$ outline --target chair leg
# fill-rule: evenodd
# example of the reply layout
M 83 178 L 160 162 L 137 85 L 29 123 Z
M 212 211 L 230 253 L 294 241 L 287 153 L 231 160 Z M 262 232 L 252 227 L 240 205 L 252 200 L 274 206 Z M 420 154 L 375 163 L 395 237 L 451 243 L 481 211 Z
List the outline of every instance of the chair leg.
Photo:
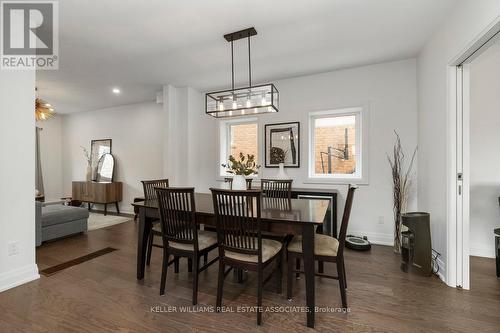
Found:
M 263 268 L 261 265 L 258 269 L 258 284 L 257 289 L 258 287 L 257 294 L 257 325 L 261 325 L 262 321 L 262 299 L 263 279 Z
M 223 289 L 223 287 L 225 275 L 225 266 L 222 259 L 220 259 L 219 262 L 218 284 L 217 290 L 216 307 L 216 311 L 219 312 L 221 311 Z
M 196 305 L 197 303 L 198 281 L 199 262 L 199 258 L 195 253 L 195 255 L 192 261 L 193 279 L 193 299 L 192 301 L 193 305 Z
M 343 269 L 344 283 L 345 289 L 348 289 L 347 284 L 347 279 L 346 275 L 345 262 L 346 261 L 342 260 L 343 265 Z
M 276 260 L 276 270 L 277 268 L 276 277 L 277 281 L 275 282 L 277 283 L 276 288 L 276 292 L 281 295 L 282 291 L 283 269 L 282 261 L 283 255 L 284 254 L 280 252 L 277 257 Z
M 208 261 L 208 253 L 205 253 L 203 257 L 204 263 L 204 265 L 206 265 Z
M 174 258 L 174 271 L 176 274 L 179 273 L 179 258 L 180 257 L 176 256 Z
M 192 258 L 188 258 L 188 272 L 192 272 L 193 270 L 193 260 Z M 196 270 L 195 271 L 196 273 Z
M 160 291 L 160 295 L 164 295 L 165 291 L 166 281 L 168 266 L 169 257 L 168 248 L 164 246 L 163 253 L 162 273 L 161 280 Z
M 290 301 L 292 299 L 293 279 L 293 270 L 294 266 L 293 265 L 293 261 L 294 257 L 289 255 L 288 258 L 287 263 L 288 267 L 287 272 L 287 299 Z
M 296 270 L 300 270 L 301 268 L 301 261 L 299 257 L 297 257 L 296 260 Z M 296 274 L 296 278 L 299 279 L 300 277 L 300 273 L 297 272 Z
M 343 260 L 339 260 L 338 262 L 337 260 L 337 269 L 339 278 L 340 294 L 341 294 L 342 306 L 343 308 L 347 308 L 347 303 L 345 285 L 345 274 L 344 269 Z
M 154 235 L 151 231 L 148 241 L 147 256 L 146 261 L 146 265 L 148 265 L 149 267 L 151 258 L 153 243 Z

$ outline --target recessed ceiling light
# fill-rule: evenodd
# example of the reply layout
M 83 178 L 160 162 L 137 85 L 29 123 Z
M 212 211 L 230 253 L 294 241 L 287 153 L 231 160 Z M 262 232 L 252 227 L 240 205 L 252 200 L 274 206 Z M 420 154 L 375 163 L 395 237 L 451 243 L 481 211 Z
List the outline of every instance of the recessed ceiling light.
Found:
M 114 94 L 120 94 L 120 92 L 121 92 L 119 88 L 113 88 L 112 91 Z

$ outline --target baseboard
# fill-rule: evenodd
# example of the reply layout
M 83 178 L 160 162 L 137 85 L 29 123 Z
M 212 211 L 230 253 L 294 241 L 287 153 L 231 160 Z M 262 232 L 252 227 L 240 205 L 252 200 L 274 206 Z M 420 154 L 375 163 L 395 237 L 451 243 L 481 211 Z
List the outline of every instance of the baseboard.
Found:
M 359 231 L 352 231 L 350 230 L 346 233 L 351 234 L 357 236 L 365 236 L 367 237 L 369 242 L 373 244 L 380 245 L 393 246 L 394 242 L 393 235 L 391 234 L 376 233 Z
M 470 256 L 474 256 L 490 258 L 494 258 L 496 257 L 495 252 L 495 250 L 493 246 L 489 247 L 485 247 L 477 246 L 476 244 L 472 244 L 470 248 Z
M 5 273 L 0 274 L 0 292 L 2 292 L 34 280 L 39 279 L 38 268 L 36 264 L 33 264 L 25 266 L 9 271 Z

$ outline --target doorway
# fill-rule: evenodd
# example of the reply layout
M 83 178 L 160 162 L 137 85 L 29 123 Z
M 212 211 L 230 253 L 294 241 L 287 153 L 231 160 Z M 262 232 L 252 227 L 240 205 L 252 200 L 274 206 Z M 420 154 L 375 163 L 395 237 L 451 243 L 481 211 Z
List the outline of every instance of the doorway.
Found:
M 484 151 L 477 152 L 478 143 L 487 135 L 477 128 L 477 118 L 475 113 L 471 128 L 471 106 L 477 107 L 477 89 L 471 89 L 471 70 L 474 70 L 474 80 L 476 80 L 476 71 L 478 61 L 485 53 L 497 48 L 500 55 L 500 22 L 498 22 L 450 65 L 449 70 L 450 86 L 449 143 L 450 153 L 448 159 L 450 170 L 448 182 L 449 186 L 448 209 L 450 215 L 448 227 L 448 284 L 465 289 L 470 289 L 470 254 L 477 255 L 478 234 L 483 235 L 488 227 L 487 223 L 481 223 L 482 232 L 475 230 L 471 234 L 471 213 L 483 213 L 480 208 L 481 196 L 488 196 L 478 186 L 478 174 L 485 171 L 472 157 L 484 156 Z M 483 239 L 482 248 L 487 248 L 488 239 Z M 490 143 L 491 155 L 495 149 L 494 143 Z M 478 219 L 474 218 L 473 228 L 477 226 Z M 471 132 L 474 136 L 473 143 L 471 147 Z M 494 238 L 491 244 L 491 249 L 494 249 Z M 485 220 L 484 214 L 477 218 Z M 494 267 L 491 272 L 494 279 Z M 472 155 L 471 148 L 476 148 Z M 471 99 L 471 92 L 475 94 Z M 498 65 L 500 69 L 500 57 Z M 500 225 L 500 219 L 496 222 Z M 470 177 L 474 175 L 474 180 Z M 500 193 L 500 183 L 498 189 Z M 473 197 L 471 202 L 471 192 Z M 479 149 L 483 148 L 479 145 Z

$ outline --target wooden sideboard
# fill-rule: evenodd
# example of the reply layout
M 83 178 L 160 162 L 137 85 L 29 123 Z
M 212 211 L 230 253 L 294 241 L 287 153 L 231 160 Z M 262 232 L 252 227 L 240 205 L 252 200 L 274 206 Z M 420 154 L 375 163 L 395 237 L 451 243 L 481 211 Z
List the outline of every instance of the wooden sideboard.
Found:
M 76 181 L 72 181 L 72 199 L 88 203 L 88 207 L 90 211 L 91 204 L 104 204 L 104 215 L 107 215 L 107 205 L 114 203 L 116 207 L 117 213 L 119 213 L 119 208 L 118 204 L 122 199 L 122 190 L 123 186 L 122 182 L 98 182 Z

